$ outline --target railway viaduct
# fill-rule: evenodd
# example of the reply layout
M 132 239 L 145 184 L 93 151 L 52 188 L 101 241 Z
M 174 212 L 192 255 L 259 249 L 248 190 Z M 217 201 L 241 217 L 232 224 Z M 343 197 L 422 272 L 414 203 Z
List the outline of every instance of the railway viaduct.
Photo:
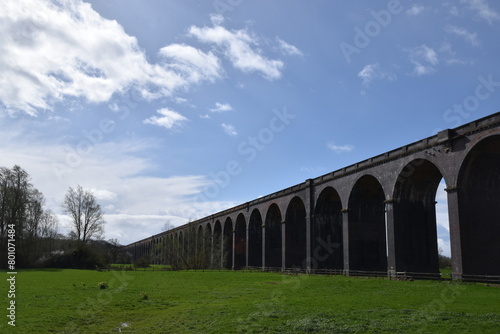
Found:
M 307 272 L 326 270 L 336 271 L 347 275 L 365 272 L 394 275 L 399 272 L 427 275 L 439 274 L 436 223 L 436 191 L 442 179 L 446 184 L 452 264 L 452 278 L 460 280 L 474 280 L 489 276 L 500 276 L 500 112 L 452 129 L 444 130 L 435 135 L 268 195 L 131 244 L 123 248 L 135 258 L 156 256 L 156 263 L 168 263 L 169 259 L 162 246 L 177 243 L 185 249 L 187 243 L 204 245 L 197 250 L 211 265 L 235 269 L 243 267 L 275 268 L 281 270 L 293 268 Z

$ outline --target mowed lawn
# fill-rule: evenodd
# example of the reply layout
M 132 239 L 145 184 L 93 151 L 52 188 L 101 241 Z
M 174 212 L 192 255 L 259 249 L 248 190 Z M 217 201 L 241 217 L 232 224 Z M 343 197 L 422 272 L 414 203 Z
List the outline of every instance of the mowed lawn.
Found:
M 336 276 L 284 275 L 278 273 L 211 271 L 207 272 L 195 271 L 165 272 L 155 271 L 109 271 L 103 272 L 79 270 L 25 270 L 18 272 L 16 283 L 16 329 L 7 324 L 7 281 L 3 278 L 1 303 L 4 314 L 0 326 L 0 333 L 235 333 L 500 333 L 500 286 L 476 283 L 467 284 L 433 281 L 392 281 L 385 279 Z M 107 282 L 107 289 L 99 289 L 99 282 Z

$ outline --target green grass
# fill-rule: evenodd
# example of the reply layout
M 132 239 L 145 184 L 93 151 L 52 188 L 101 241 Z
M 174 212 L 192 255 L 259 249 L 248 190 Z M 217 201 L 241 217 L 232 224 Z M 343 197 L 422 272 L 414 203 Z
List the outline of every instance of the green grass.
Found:
M 112 264 L 109 266 L 113 269 L 120 270 L 131 270 L 152 271 L 157 271 L 172 270 L 172 266 L 168 265 L 149 265 L 146 267 L 140 267 L 136 268 L 134 265 L 130 264 Z M 105 268 L 102 269 L 105 270 Z
M 452 277 L 452 272 L 451 268 L 441 268 L 440 270 L 441 276 L 442 278 L 446 278 L 451 279 Z
M 392 333 L 498 333 L 500 329 L 500 287 L 482 284 L 461 284 L 433 281 L 393 281 L 377 278 L 352 278 L 340 276 L 291 276 L 274 273 L 247 272 L 137 271 L 28 270 L 18 272 L 16 283 L 16 331 L 8 325 L 4 314 L 0 325 L 1 333 L 134 333 Z M 2 292 L 0 307 L 6 315 L 7 294 Z M 3 279 L 0 288 L 7 293 L 7 282 Z M 104 282 L 107 288 L 100 288 L 98 284 Z

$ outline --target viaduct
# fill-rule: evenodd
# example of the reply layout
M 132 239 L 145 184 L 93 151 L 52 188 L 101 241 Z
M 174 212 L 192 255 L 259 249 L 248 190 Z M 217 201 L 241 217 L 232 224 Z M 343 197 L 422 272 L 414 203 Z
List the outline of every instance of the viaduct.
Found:
M 156 263 L 168 263 L 173 253 L 186 252 L 188 244 L 197 244 L 196 253 L 204 258 L 208 267 L 225 267 L 229 269 L 248 267 L 283 270 L 294 269 L 312 273 L 328 270 L 348 275 L 364 272 L 394 276 L 401 272 L 439 276 L 435 201 L 438 186 L 443 179 L 446 184 L 452 264 L 452 278 L 459 280 L 479 280 L 490 277 L 500 279 L 500 112 L 452 129 L 444 130 L 435 135 L 268 195 L 131 244 L 123 247 L 135 260 L 142 257 L 155 258 Z M 168 245 L 179 244 L 180 249 L 168 252 Z

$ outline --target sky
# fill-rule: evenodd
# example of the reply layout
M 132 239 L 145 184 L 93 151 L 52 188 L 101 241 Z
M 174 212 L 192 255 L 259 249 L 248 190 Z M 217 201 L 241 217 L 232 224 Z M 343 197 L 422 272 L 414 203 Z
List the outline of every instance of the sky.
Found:
M 219 0 L 109 0 L 105 1 L 59 0 L 1 0 L 0 7 L 0 166 L 11 167 L 17 163 L 31 175 L 33 185 L 45 195 L 47 208 L 58 214 L 62 233 L 67 233 L 69 221 L 60 208 L 67 189 L 79 185 L 93 192 L 106 214 L 105 239 L 115 238 L 124 245 L 160 232 L 166 223 L 177 226 L 291 186 L 432 135 L 499 111 L 500 99 L 500 3 L 486 0 L 435 1 Z M 446 196 L 443 183 L 437 195 L 439 244 L 449 255 L 449 238 L 446 216 Z

